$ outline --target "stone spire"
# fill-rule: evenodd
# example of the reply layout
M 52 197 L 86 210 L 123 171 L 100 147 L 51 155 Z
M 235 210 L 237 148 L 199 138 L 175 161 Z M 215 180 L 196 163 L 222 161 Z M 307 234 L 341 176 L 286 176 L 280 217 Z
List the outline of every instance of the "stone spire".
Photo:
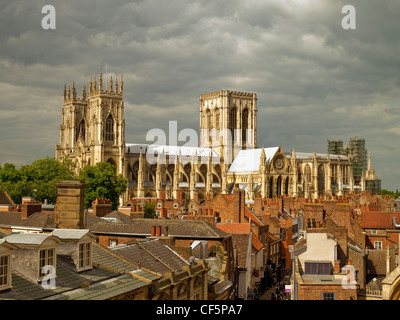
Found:
M 121 73 L 120 86 L 120 91 L 119 89 L 121 95 L 123 92 L 123 77 Z
M 109 89 L 109 93 L 112 93 L 113 91 L 113 84 L 112 75 L 110 78 Z
M 103 92 L 103 82 L 102 73 L 100 73 L 99 84 L 99 91 L 100 93 Z
M 86 100 L 86 88 L 83 84 L 82 91 L 82 100 Z
M 73 81 L 72 92 L 72 99 L 75 100 L 76 100 L 76 90 L 74 82 Z

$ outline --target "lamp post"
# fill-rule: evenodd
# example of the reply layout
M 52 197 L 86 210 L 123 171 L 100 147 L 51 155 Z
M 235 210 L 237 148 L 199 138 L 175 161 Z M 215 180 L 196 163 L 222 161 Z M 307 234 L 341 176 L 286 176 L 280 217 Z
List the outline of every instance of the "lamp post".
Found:
M 292 264 L 292 268 L 293 286 L 293 293 L 292 291 L 293 300 L 297 300 L 296 293 L 296 288 L 295 271 L 295 258 L 294 245 L 289 245 L 288 248 L 290 253 L 291 253 Z

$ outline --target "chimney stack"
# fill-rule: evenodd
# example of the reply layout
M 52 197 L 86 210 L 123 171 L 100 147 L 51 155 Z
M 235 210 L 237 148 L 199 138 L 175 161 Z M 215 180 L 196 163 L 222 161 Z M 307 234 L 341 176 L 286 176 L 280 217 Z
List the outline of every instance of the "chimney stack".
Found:
M 86 186 L 87 185 L 79 181 L 61 181 L 56 184 L 58 194 L 55 209 L 54 219 L 57 226 L 57 228 L 76 229 L 80 229 L 84 228 L 84 191 Z

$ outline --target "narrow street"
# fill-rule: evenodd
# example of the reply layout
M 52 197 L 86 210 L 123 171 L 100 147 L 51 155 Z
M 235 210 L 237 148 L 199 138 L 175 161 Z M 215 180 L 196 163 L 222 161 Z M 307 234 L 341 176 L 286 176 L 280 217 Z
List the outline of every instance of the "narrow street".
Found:
M 278 300 L 276 298 L 276 288 L 279 283 L 275 284 L 272 287 L 268 289 L 261 295 L 259 299 L 262 300 L 273 300 L 272 298 L 272 294 L 274 294 L 275 298 L 274 300 Z M 282 298 L 281 300 L 290 300 L 290 293 L 287 293 L 285 296 L 284 290 L 284 286 L 290 284 L 290 278 L 291 277 L 287 276 L 283 279 L 282 280 L 283 288 L 283 292 L 281 292 Z M 286 295 L 286 299 L 285 297 Z

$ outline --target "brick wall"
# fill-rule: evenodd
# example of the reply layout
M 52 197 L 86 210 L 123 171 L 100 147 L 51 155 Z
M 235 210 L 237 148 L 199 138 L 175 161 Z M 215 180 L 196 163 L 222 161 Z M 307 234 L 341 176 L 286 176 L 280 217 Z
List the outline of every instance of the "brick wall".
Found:
M 308 285 L 304 284 L 300 285 L 299 284 L 298 297 L 299 300 L 322 300 L 322 292 L 331 292 L 335 293 L 335 300 L 350 300 L 351 297 L 356 300 L 357 298 L 357 289 L 346 289 L 339 285 L 334 286 L 322 285 Z

